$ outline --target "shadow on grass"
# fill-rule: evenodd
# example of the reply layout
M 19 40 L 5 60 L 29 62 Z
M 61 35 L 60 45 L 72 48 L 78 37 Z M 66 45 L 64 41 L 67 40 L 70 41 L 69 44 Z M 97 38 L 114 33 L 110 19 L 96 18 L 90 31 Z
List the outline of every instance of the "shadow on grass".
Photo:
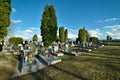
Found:
M 55 80 L 53 79 L 47 75 L 45 71 L 43 70 L 45 69 L 41 70 L 39 72 L 38 71 L 36 75 L 36 73 L 32 73 L 33 77 L 34 75 L 35 80 Z
M 47 75 L 45 70 L 43 69 L 41 70 L 37 71 L 39 72 L 30 73 L 29 75 L 25 75 L 17 77 L 10 79 L 11 80 L 55 80 L 51 78 L 53 77 L 50 77 Z
M 78 75 L 72 72 L 66 70 L 58 67 L 54 65 L 51 65 L 52 67 L 57 69 L 68 74 L 73 76 L 81 80 L 81 79 L 84 80 L 88 80 L 88 79 L 83 77 L 80 75 Z

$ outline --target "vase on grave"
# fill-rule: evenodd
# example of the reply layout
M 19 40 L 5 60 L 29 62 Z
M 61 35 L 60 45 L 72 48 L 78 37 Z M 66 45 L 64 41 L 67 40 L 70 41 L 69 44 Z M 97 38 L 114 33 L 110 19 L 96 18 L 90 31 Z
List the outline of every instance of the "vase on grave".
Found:
M 28 54 L 28 62 L 31 64 L 33 61 L 32 54 Z

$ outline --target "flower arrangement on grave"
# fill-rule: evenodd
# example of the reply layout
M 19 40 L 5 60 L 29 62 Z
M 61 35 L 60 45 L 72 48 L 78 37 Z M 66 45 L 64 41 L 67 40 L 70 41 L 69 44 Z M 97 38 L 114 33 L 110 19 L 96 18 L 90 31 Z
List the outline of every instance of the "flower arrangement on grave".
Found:
M 28 61 L 30 64 L 33 63 L 33 59 L 32 54 L 28 54 Z
M 48 52 L 47 55 L 49 58 L 51 56 L 50 52 Z

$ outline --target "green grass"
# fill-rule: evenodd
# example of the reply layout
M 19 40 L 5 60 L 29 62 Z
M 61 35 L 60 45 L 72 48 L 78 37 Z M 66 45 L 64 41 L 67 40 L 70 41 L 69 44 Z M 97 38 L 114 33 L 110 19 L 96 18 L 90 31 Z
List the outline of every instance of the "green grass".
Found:
M 99 48 L 94 51 L 90 53 L 82 52 L 82 55 L 80 56 L 74 57 L 76 56 L 64 56 L 59 58 L 62 58 L 62 62 L 55 65 L 50 66 L 46 68 L 35 73 L 34 73 L 27 75 L 22 76 L 17 78 L 12 79 L 15 80 L 120 80 L 120 46 L 107 46 Z
M 112 46 L 120 46 L 120 42 L 104 42 L 101 44 Z
M 6 55 L 2 53 L 0 56 L 0 60 L 2 61 L 5 60 L 5 62 L 1 63 L 0 64 L 0 80 L 9 80 L 14 73 L 16 66 L 16 64 L 17 60 L 11 55 L 6 56 Z

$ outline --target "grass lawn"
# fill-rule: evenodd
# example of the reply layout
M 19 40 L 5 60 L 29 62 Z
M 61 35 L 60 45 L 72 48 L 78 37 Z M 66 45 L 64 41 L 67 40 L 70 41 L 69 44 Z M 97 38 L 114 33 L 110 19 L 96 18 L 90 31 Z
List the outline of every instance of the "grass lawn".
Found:
M 64 56 L 59 58 L 62 58 L 62 62 L 55 65 L 50 66 L 46 68 L 35 73 L 30 74 L 15 78 L 12 80 L 120 80 L 120 46 L 106 46 L 97 49 L 90 53 L 84 52 L 83 51 L 81 56 L 74 57 L 76 56 Z
M 16 58 L 11 55 L 7 55 L 7 56 L 2 53 L 0 53 L 0 63 L 1 61 L 0 66 L 0 80 L 9 80 L 14 73 L 16 66 L 16 62 L 17 62 Z
M 120 42 L 104 42 L 101 44 L 112 46 L 120 46 Z

